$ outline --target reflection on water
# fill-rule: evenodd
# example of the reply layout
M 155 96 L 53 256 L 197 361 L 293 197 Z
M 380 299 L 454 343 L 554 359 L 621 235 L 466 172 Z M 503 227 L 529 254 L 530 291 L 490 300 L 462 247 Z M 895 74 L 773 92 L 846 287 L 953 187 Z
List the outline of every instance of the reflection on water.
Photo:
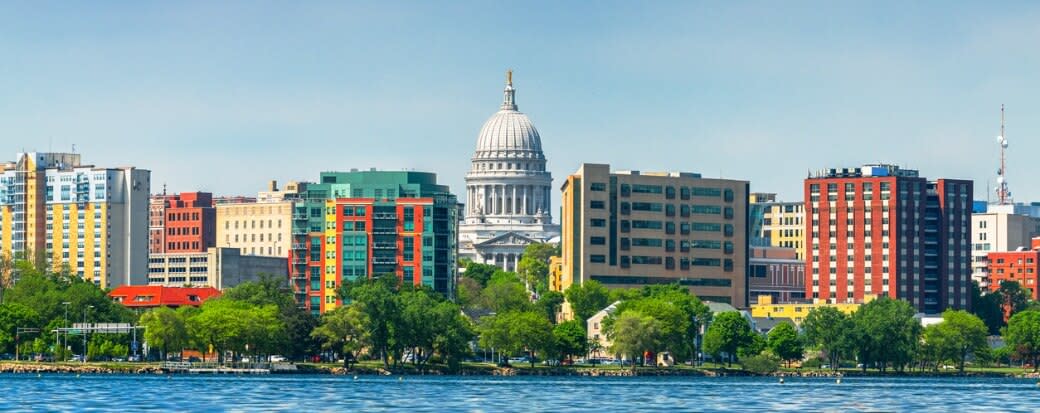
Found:
M 466 411 L 470 412 L 595 411 L 772 411 L 783 410 L 814 411 L 924 411 L 947 412 L 978 411 L 1040 411 L 1040 393 L 1035 380 L 1002 378 L 844 378 L 840 385 L 833 379 L 787 378 L 783 385 L 774 378 L 647 377 L 643 378 L 535 377 L 392 377 L 364 376 L 356 380 L 349 376 L 196 376 L 110 375 L 46 375 L 0 373 L 0 411 L 206 411 L 266 411 L 289 410 L 318 411 Z

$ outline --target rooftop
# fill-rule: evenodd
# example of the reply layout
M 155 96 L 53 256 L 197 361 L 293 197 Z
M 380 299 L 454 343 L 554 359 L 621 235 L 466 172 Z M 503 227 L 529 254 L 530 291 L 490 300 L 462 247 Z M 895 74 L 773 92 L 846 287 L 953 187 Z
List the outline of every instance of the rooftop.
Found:
M 162 306 L 177 307 L 188 305 L 193 306 L 198 306 L 208 299 L 221 296 L 221 291 L 211 287 L 178 287 L 156 286 L 137 286 L 123 285 L 114 289 L 108 294 L 110 298 L 128 308 L 149 308 Z

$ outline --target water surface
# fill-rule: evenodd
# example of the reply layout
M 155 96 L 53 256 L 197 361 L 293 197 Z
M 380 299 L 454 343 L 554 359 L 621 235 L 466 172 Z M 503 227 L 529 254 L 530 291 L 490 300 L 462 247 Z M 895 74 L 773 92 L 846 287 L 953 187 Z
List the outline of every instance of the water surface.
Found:
M 657 411 L 910 411 L 919 412 L 1012 411 L 1040 411 L 1040 392 L 1036 380 L 1005 378 L 844 378 L 841 384 L 827 378 L 787 378 L 782 385 L 774 378 L 642 377 L 631 378 L 549 377 L 494 377 L 410 376 L 402 377 L 362 376 L 355 380 L 349 376 L 287 375 L 258 376 L 140 375 L 97 375 L 43 374 L 0 374 L 0 411 L 161 411 L 165 412 L 206 411 L 404 411 L 414 412 Z

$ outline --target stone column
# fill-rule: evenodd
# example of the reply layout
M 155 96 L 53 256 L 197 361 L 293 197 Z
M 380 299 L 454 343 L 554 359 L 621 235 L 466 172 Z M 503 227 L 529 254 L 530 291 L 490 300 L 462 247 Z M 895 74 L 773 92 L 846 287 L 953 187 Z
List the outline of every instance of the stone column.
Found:
M 517 199 L 518 193 L 516 185 L 511 185 L 512 193 L 512 198 L 510 203 L 511 209 L 511 213 L 516 216 L 519 212 L 517 207 L 518 203 L 518 197 Z

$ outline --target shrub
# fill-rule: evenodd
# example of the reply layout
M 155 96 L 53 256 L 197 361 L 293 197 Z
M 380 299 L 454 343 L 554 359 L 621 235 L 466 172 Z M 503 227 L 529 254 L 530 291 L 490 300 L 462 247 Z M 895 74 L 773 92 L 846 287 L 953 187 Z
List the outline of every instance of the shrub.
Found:
M 764 352 L 754 356 L 743 358 L 741 361 L 744 370 L 754 373 L 761 374 L 771 373 L 776 371 L 779 369 L 780 359 L 773 355 Z

